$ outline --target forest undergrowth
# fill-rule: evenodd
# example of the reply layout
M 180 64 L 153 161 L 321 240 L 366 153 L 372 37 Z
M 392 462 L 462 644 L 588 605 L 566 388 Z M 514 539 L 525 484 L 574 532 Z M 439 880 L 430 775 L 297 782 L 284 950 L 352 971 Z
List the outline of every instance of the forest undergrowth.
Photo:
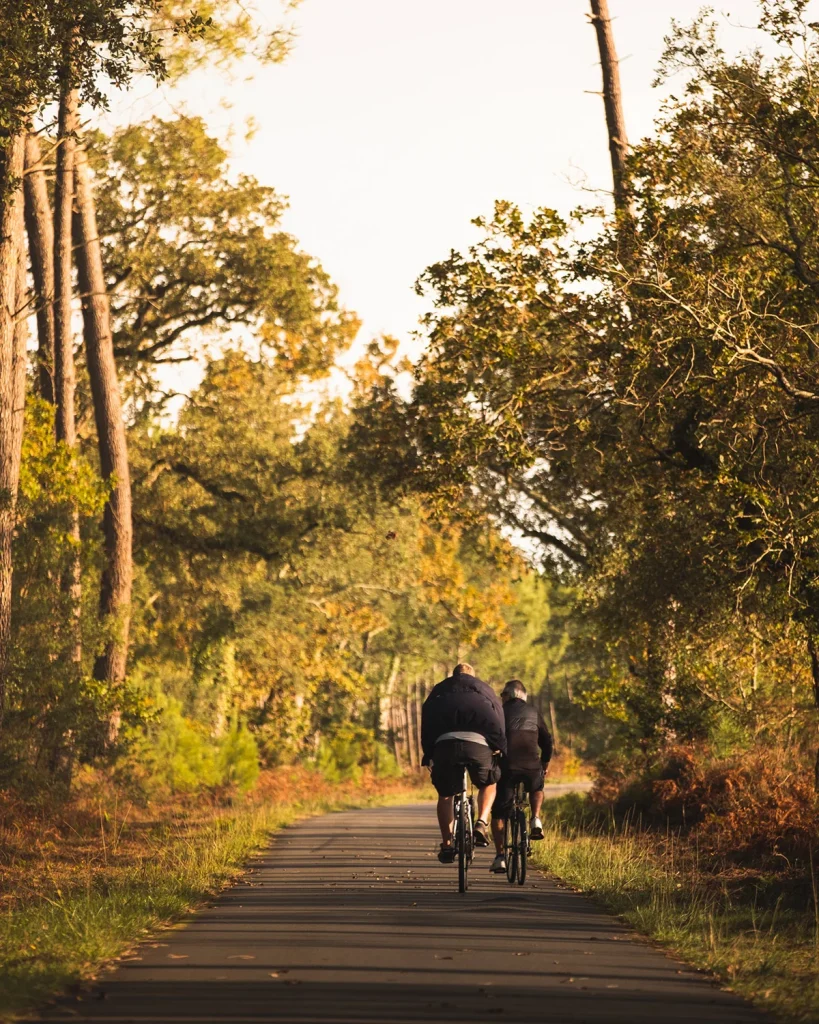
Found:
M 536 863 L 572 887 L 593 897 L 638 931 L 696 968 L 713 973 L 722 984 L 787 1022 L 814 1021 L 819 1018 L 819 881 L 817 877 L 819 809 L 804 772 L 796 772 L 786 756 L 752 751 L 719 760 L 693 748 L 675 748 L 637 772 L 604 771 L 589 797 L 570 796 L 546 804 L 546 841 L 536 847 Z
M 89 774 L 69 805 L 25 804 L 3 794 L 0 802 L 0 1019 L 9 1020 L 65 989 L 81 993 L 82 985 L 103 966 L 205 901 L 240 875 L 249 854 L 265 845 L 271 833 L 313 813 L 429 798 L 425 775 L 383 779 L 366 772 L 356 781 L 329 781 L 316 771 L 294 767 L 263 773 L 252 793 L 234 802 L 223 795 L 206 799 L 200 794 L 145 803 L 129 800 L 97 774 Z

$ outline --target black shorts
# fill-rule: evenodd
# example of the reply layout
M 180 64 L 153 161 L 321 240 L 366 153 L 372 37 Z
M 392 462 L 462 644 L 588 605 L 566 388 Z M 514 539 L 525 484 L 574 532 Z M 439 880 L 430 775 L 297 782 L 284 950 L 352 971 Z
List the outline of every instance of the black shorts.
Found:
M 479 788 L 498 781 L 500 771 L 488 746 L 479 743 L 461 740 L 445 740 L 436 744 L 433 752 L 431 779 L 439 795 L 447 797 L 461 793 L 464 767 L 467 768 L 472 783 Z
M 527 792 L 538 792 L 544 790 L 545 778 L 545 773 L 542 766 L 536 769 L 517 769 L 513 770 L 505 769 L 502 773 L 492 811 L 492 819 L 507 819 L 514 804 L 514 794 L 518 782 L 523 781 Z

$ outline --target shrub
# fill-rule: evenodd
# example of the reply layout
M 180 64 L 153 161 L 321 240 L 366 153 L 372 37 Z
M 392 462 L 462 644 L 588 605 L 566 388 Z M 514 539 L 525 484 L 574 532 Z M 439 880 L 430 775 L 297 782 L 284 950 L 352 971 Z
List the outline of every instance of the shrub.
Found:
M 256 741 L 244 725 L 237 721 L 232 723 L 228 733 L 220 740 L 216 761 L 220 784 L 242 792 L 247 792 L 254 786 L 260 774 L 259 753 Z
M 819 810 L 810 772 L 793 754 L 757 747 L 724 758 L 715 758 L 710 747 L 674 746 L 629 767 L 613 761 L 603 764 L 591 796 L 596 806 L 610 810 L 618 821 L 640 822 L 648 827 L 675 830 L 696 842 L 698 854 L 714 867 L 751 866 L 764 871 L 781 871 L 809 864 L 819 829 Z
M 382 778 L 397 778 L 401 773 L 395 758 L 386 745 L 376 741 L 370 731 L 360 726 L 347 725 L 341 727 L 332 735 L 320 741 L 316 758 L 317 768 L 331 781 L 351 780 L 356 781 L 360 780 L 363 769 L 369 769 Z

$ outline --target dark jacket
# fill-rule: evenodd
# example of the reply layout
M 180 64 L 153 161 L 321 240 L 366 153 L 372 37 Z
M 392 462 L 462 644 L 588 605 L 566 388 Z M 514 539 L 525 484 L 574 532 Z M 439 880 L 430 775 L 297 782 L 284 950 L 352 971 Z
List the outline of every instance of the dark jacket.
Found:
M 504 703 L 503 708 L 508 747 L 508 751 L 504 766 L 510 770 L 536 770 L 542 765 L 547 765 L 552 757 L 553 749 L 552 738 L 540 713 L 523 699 L 514 698 Z
M 503 709 L 500 700 L 488 684 L 473 676 L 457 675 L 446 679 L 435 686 L 424 703 L 422 710 L 421 740 L 425 764 L 431 759 L 436 741 L 442 734 L 452 731 L 466 731 L 478 733 L 484 737 L 492 750 L 506 751 L 506 739 Z

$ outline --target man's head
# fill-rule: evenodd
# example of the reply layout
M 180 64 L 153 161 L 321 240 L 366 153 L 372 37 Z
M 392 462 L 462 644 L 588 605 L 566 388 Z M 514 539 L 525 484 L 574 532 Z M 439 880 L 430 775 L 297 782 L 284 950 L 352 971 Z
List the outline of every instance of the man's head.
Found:
M 469 663 L 460 663 L 455 666 L 453 673 L 454 676 L 462 675 L 475 676 L 475 670 Z
M 512 679 L 505 684 L 501 693 L 501 700 L 506 701 L 518 698 L 526 700 L 526 689 L 523 683 L 517 679 Z

